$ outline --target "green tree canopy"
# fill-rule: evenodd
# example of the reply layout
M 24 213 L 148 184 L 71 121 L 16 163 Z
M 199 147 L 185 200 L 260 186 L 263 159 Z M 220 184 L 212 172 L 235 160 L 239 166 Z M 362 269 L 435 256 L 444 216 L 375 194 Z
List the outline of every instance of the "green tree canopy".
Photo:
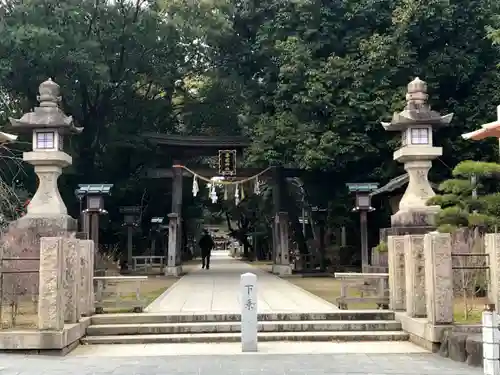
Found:
M 500 170 L 500 164 L 481 162 L 465 161 L 460 163 L 454 168 L 453 173 L 456 178 L 447 180 L 441 183 L 439 187 L 440 194 L 433 197 L 428 201 L 428 205 L 438 205 L 442 208 L 437 217 L 438 230 L 443 231 L 452 231 L 461 227 L 478 228 L 484 230 L 491 230 L 500 223 L 500 195 L 495 188 L 488 189 L 487 184 L 479 183 L 482 182 L 488 183 L 487 179 L 498 178 Z

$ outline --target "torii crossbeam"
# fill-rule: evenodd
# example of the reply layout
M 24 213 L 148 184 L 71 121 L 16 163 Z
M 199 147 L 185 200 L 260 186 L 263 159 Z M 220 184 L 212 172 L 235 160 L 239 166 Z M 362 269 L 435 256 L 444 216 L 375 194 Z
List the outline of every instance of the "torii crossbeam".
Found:
M 490 137 L 496 137 L 500 140 L 500 104 L 497 108 L 497 120 L 486 124 L 482 125 L 480 129 L 468 133 L 462 134 L 462 138 L 469 140 L 481 140 Z

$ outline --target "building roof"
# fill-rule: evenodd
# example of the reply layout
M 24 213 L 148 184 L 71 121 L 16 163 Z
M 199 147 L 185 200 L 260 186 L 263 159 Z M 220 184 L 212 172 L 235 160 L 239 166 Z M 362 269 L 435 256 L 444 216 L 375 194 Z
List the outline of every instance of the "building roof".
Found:
M 182 135 L 173 135 L 148 132 L 141 135 L 151 142 L 156 144 L 169 146 L 188 147 L 196 148 L 203 147 L 211 147 L 223 149 L 224 148 L 245 148 L 249 146 L 251 142 L 248 138 L 240 136 L 226 136 Z
M 109 195 L 110 191 L 113 186 L 113 184 L 79 184 L 79 186 L 77 190 L 77 194 L 86 195 L 98 194 L 105 195 Z
M 388 193 L 390 193 L 406 185 L 409 181 L 409 177 L 408 172 L 404 174 L 396 177 L 390 180 L 388 183 L 374 191 L 369 195 L 373 196 Z M 431 185 L 433 189 L 437 189 L 437 184 L 430 182 Z
M 347 183 L 346 185 L 348 188 L 350 192 L 365 192 L 369 193 L 378 188 L 378 183 Z
M 403 186 L 409 182 L 409 176 L 406 172 L 405 174 L 401 175 L 390 180 L 388 183 L 381 187 L 371 193 L 371 196 L 380 195 L 378 194 L 388 193 L 393 191 Z

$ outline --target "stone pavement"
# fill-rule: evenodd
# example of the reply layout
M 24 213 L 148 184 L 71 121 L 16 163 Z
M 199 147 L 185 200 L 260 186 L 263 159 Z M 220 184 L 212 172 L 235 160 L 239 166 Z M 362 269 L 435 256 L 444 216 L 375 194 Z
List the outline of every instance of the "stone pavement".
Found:
M 247 272 L 254 272 L 258 278 L 257 284 L 258 292 L 258 311 L 264 313 L 294 312 L 298 313 L 329 312 L 337 309 L 337 307 L 286 281 L 241 261 L 229 257 L 228 253 L 215 251 L 212 255 L 210 270 L 200 269 L 190 272 L 149 306 L 145 311 L 155 313 L 240 313 L 239 294 L 240 275 Z
M 119 357 L 79 357 L 69 356 L 64 358 L 56 357 L 46 357 L 5 354 L 0 354 L 0 374 L 5 375 L 132 375 L 288 375 L 328 375 L 332 374 L 347 375 L 361 374 L 368 375 L 481 375 L 483 370 L 445 359 L 433 354 L 341 354 L 263 354 L 227 355 L 222 352 L 217 355 L 193 355 L 163 356 L 159 355 L 144 357 L 133 356 Z

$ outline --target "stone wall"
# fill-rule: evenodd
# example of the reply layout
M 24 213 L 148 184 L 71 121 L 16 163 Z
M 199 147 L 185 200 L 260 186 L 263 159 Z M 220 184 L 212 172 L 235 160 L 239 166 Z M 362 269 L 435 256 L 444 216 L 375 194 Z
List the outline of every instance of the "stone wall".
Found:
M 399 236 L 389 236 L 388 241 L 390 297 L 390 305 L 395 311 L 405 330 L 421 344 L 431 349 L 435 349 L 440 340 L 442 333 L 453 320 L 453 292 L 451 246 L 451 239 L 449 234 L 431 232 L 424 235 L 419 234 Z
M 79 240 L 74 238 L 60 237 L 42 237 L 40 241 L 38 291 L 38 302 L 36 331 L 32 329 L 28 331 L 16 330 L 0 331 L 0 349 L 37 350 L 63 350 L 78 343 L 90 321 L 87 317 L 91 315 L 94 309 L 93 274 L 94 243 L 90 240 Z
M 38 314 L 38 328 L 44 330 L 62 330 L 65 323 L 77 323 L 81 317 L 90 315 L 93 310 L 93 260 L 94 245 L 93 241 L 59 237 L 43 237 L 40 243 L 39 305 Z
M 475 366 L 480 366 L 482 362 L 482 344 L 480 338 L 480 325 L 472 326 L 454 325 L 454 290 L 456 286 L 454 280 L 455 265 L 451 256 L 456 253 L 463 253 L 462 249 L 457 249 L 457 241 L 449 234 L 433 232 L 422 235 L 388 236 L 388 243 L 390 296 L 390 307 L 396 311 L 396 318 L 401 322 L 403 329 L 409 333 L 412 341 L 451 359 L 468 363 Z M 485 234 L 483 250 L 488 256 L 482 256 L 476 245 L 466 250 L 480 256 L 483 260 L 489 258 L 485 272 L 489 271 L 488 300 L 500 308 L 500 234 Z

